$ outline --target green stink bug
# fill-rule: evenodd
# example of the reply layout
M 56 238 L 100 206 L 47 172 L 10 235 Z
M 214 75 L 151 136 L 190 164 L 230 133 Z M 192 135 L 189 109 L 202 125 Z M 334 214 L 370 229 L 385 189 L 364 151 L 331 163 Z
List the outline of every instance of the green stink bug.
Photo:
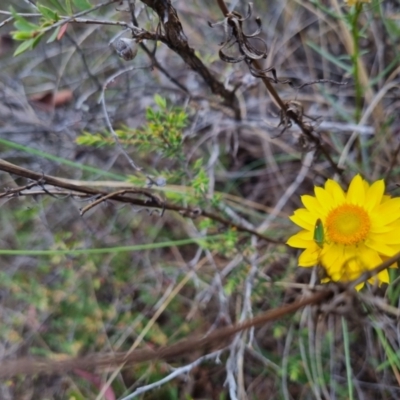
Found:
M 324 228 L 321 219 L 317 219 L 314 230 L 314 237 L 313 237 L 316 244 L 322 249 L 324 244 Z

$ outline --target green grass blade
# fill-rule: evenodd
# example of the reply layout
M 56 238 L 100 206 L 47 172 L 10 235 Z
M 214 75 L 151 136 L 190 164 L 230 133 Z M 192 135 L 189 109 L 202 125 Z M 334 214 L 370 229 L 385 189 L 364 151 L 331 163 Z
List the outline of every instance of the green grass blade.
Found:
M 23 151 L 30 154 L 42 157 L 43 158 L 54 161 L 60 164 L 66 165 L 74 168 L 88 172 L 93 173 L 122 181 L 125 180 L 125 176 L 117 174 L 112 173 L 95 167 L 87 166 L 83 164 L 75 162 L 56 156 L 47 153 L 33 148 L 18 144 L 8 140 L 0 138 L 0 143 L 8 147 Z
M 106 248 L 87 249 L 47 250 L 16 250 L 0 249 L 0 255 L 17 256 L 44 256 L 67 255 L 73 256 L 84 255 L 88 255 L 110 253 L 115 253 L 131 251 L 131 252 L 144 250 L 148 250 L 174 246 L 180 246 L 197 243 L 197 244 L 201 245 L 202 242 L 212 240 L 223 237 L 222 233 L 221 235 L 215 235 L 202 238 L 194 238 L 163 242 L 142 244 L 129 246 L 122 246 Z

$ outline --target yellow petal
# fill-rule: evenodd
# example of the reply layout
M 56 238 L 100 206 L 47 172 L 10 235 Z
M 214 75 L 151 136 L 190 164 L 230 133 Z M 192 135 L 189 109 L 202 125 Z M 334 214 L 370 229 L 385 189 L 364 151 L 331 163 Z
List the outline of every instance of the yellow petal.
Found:
M 325 216 L 326 213 L 324 209 L 320 204 L 316 198 L 316 197 L 308 195 L 304 195 L 302 196 L 301 197 L 301 201 L 308 211 L 318 218 L 324 216 Z
M 302 267 L 310 267 L 314 266 L 318 264 L 319 254 L 320 250 L 316 244 L 314 245 L 316 246 L 311 246 L 305 249 L 301 254 L 299 258 L 298 264 Z
M 373 210 L 376 207 L 382 202 L 382 198 L 384 194 L 385 186 L 384 180 L 378 180 L 372 184 L 366 192 L 366 196 L 364 206 L 365 209 L 369 211 Z
M 322 265 L 326 268 L 335 264 L 340 257 L 341 257 L 343 245 L 339 245 L 333 244 L 332 245 L 328 245 L 324 246 L 324 250 L 321 255 L 321 261 Z
M 315 195 L 319 203 L 324 211 L 325 216 L 330 210 L 332 208 L 333 200 L 332 196 L 324 189 L 320 187 L 315 187 L 314 189 Z
M 308 210 L 304 209 L 299 209 L 295 211 L 293 215 L 288 218 L 297 225 L 304 229 L 308 230 L 313 231 L 315 226 L 315 218 Z
M 357 279 L 360 275 L 362 270 L 366 270 L 366 266 L 362 268 L 360 266 L 360 260 L 358 252 L 356 246 L 344 246 L 344 262 L 342 266 L 342 272 L 343 280 L 347 281 Z
M 292 236 L 287 240 L 286 244 L 292 247 L 297 248 L 306 248 L 312 245 L 313 238 L 310 231 L 303 230 L 298 233 Z
M 370 214 L 370 219 L 371 223 L 370 234 L 377 234 L 390 232 L 393 228 L 392 224 L 384 224 L 381 220 L 378 215 L 376 215 Z
M 388 224 L 400 218 L 400 198 L 393 198 L 381 204 L 377 208 L 376 206 L 371 214 L 374 218 L 379 219 L 381 224 Z
M 333 202 L 332 206 L 334 207 L 344 203 L 346 198 L 343 190 L 337 182 L 333 180 L 329 179 L 328 179 L 325 185 L 325 188 L 328 193 L 332 196 Z
M 360 267 L 360 273 L 362 273 L 366 271 L 366 270 L 370 270 L 375 268 L 382 263 L 382 259 L 378 252 L 376 250 L 372 249 L 367 246 L 363 244 L 358 247 L 358 251 L 357 251 L 359 259 Z
M 338 281 L 351 281 L 357 279 L 365 272 L 380 264 L 381 260 L 377 252 L 367 248 L 364 246 L 342 246 L 342 256 L 337 259 L 334 263 L 329 266 L 329 272 L 331 275 L 333 280 Z
M 348 203 L 354 204 L 357 205 L 362 205 L 365 201 L 365 187 L 363 183 L 363 181 L 360 175 L 356 175 L 352 180 L 349 186 L 346 199 Z
M 378 233 L 374 233 L 370 232 L 369 236 L 372 240 L 389 245 L 393 244 L 397 244 L 400 245 L 400 227 L 392 229 L 390 231 L 386 232 Z
M 371 238 L 367 238 L 365 242 L 365 246 L 372 250 L 374 250 L 380 254 L 386 256 L 390 257 L 396 254 L 396 249 L 383 243 L 378 242 L 374 240 Z
M 397 245 L 393 244 L 390 246 L 394 249 L 395 253 L 396 254 L 400 252 L 400 245 Z M 391 267 L 393 267 L 392 265 Z
M 303 240 L 306 240 L 312 242 L 314 240 L 314 236 L 312 231 L 306 230 L 302 230 L 296 234 L 297 236 Z
M 364 287 L 365 283 L 363 282 L 355 286 L 355 288 L 358 292 L 359 291 Z
M 390 279 L 389 274 L 387 269 L 384 270 L 378 273 L 378 280 L 379 278 L 380 282 L 389 284 L 390 283 Z

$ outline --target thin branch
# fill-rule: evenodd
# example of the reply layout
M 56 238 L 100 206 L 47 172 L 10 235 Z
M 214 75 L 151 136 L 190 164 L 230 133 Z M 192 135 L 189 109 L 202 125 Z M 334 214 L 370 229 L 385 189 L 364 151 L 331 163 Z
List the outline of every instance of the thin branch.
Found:
M 297 301 L 266 312 L 246 321 L 232 326 L 220 328 L 205 337 L 190 337 L 175 344 L 162 347 L 157 350 L 136 350 L 127 355 L 126 353 L 96 354 L 78 358 L 70 358 L 62 360 L 52 360 L 25 358 L 8 361 L 2 361 L 0 365 L 0 379 L 9 378 L 20 374 L 29 375 L 40 373 L 54 374 L 67 372 L 77 368 L 87 370 L 98 368 L 108 368 L 121 365 L 121 364 L 130 365 L 153 360 L 170 360 L 183 355 L 193 352 L 193 349 L 202 349 L 207 351 L 214 347 L 225 347 L 226 342 L 235 334 L 249 328 L 263 325 L 269 322 L 279 319 L 300 309 L 308 305 L 318 304 L 331 297 L 333 292 L 329 288 L 322 291 L 303 298 Z
M 167 376 L 160 380 L 151 384 L 137 388 L 133 393 L 121 399 L 122 400 L 130 400 L 138 396 L 138 395 L 159 387 L 179 376 L 188 373 L 203 362 L 209 360 L 214 359 L 218 360 L 220 355 L 225 351 L 222 349 L 206 355 L 199 358 L 195 361 L 185 366 L 174 369 L 174 371 Z
M 41 29 L 41 33 L 44 33 L 60 26 L 65 25 L 65 24 L 73 21 L 77 18 L 90 13 L 97 10 L 98 9 L 116 2 L 120 0 L 110 0 L 105 2 L 104 2 L 97 5 L 89 9 L 85 10 L 82 11 L 71 16 L 67 18 L 65 18 L 53 24 L 42 30 Z
M 93 196 L 99 196 L 103 197 L 110 194 L 105 191 L 82 185 L 77 185 L 70 183 L 66 180 L 43 174 L 34 172 L 0 159 L 0 170 L 46 184 L 76 192 L 84 193 Z M 245 232 L 256 236 L 261 239 L 271 243 L 282 244 L 282 241 L 270 238 L 254 230 L 228 220 L 214 213 L 203 210 L 197 207 L 184 207 L 173 203 L 163 202 L 162 207 L 166 210 L 178 212 L 185 217 L 196 218 L 201 216 L 209 218 L 229 228 L 233 228 L 241 232 Z M 111 198 L 115 201 L 137 205 L 148 209 L 151 208 L 160 209 L 160 202 L 155 200 L 145 200 L 122 195 L 115 195 Z M 148 188 L 149 198 L 151 193 Z M 145 190 L 140 188 L 140 190 Z
M 247 329 L 263 325 L 269 322 L 277 320 L 306 306 L 325 303 L 329 298 L 335 301 L 335 290 L 341 287 L 331 283 L 328 287 L 321 287 L 321 291 L 305 297 L 292 303 L 270 310 L 255 317 L 232 326 L 220 328 L 205 337 L 190 337 L 175 344 L 162 347 L 157 350 L 137 350 L 127 353 L 95 354 L 79 358 L 71 358 L 59 361 L 38 359 L 29 359 L 23 358 L 10 361 L 3 361 L 0 365 L 0 379 L 9 378 L 20 374 L 29 375 L 40 373 L 54 374 L 67 372 L 77 368 L 83 369 L 108 368 L 115 366 L 134 364 L 154 360 L 169 360 L 191 352 L 195 349 L 202 349 L 207 352 L 212 348 L 225 347 L 226 341 L 236 334 Z M 372 270 L 365 273 L 358 279 L 350 282 L 342 287 L 343 293 L 350 289 L 354 294 L 354 287 L 358 284 L 369 279 L 374 275 L 387 268 L 400 259 L 400 252 Z
M 273 210 L 265 220 L 257 229 L 259 232 L 263 232 L 267 230 L 272 222 L 279 214 L 283 208 L 304 180 L 311 166 L 314 159 L 315 151 L 310 151 L 312 152 L 308 152 L 302 164 L 301 168 L 294 181 L 286 190 L 276 205 Z
M 7 24 L 13 21 L 14 17 L 10 17 L 6 19 L 0 23 L 0 28 L 1 28 Z
M 390 267 L 394 264 L 399 260 L 400 260 L 400 252 L 398 253 L 397 253 L 393 256 L 387 259 L 378 266 L 375 268 L 365 272 L 358 278 L 351 282 L 349 282 L 349 287 L 355 287 L 361 283 L 365 282 L 370 279 L 376 275 L 380 272 Z
M 271 79 L 262 73 L 257 75 L 263 82 L 273 100 L 280 109 L 282 114 L 282 119 L 285 123 L 286 128 L 290 120 L 293 121 L 301 130 L 304 135 L 309 139 L 324 156 L 327 159 L 331 166 L 337 174 L 342 175 L 343 170 L 339 167 L 336 164 L 331 157 L 327 149 L 322 144 L 318 136 L 315 135 L 312 125 L 308 124 L 303 121 L 303 116 L 298 114 L 293 110 L 282 100 L 272 84 Z M 224 16 L 233 26 L 233 32 L 239 35 L 240 33 L 237 25 L 235 25 L 238 17 L 237 14 L 229 12 L 224 0 L 216 0 Z M 252 71 L 266 72 L 271 69 L 264 70 L 259 60 L 255 58 L 245 58 L 246 62 Z M 242 53 L 243 51 L 242 47 L 239 46 Z M 237 39 L 239 44 L 240 39 Z
M 148 197 L 150 199 L 155 202 L 159 202 L 161 207 L 162 206 L 162 202 L 159 198 L 152 194 L 147 191 L 140 189 L 124 189 L 114 192 L 110 193 L 97 199 L 93 202 L 82 209 L 80 211 L 81 216 L 83 215 L 92 208 L 93 208 L 105 201 L 109 200 L 117 196 L 122 196 L 127 193 L 141 194 Z
M 19 13 L 18 11 L 18 15 L 24 17 L 42 17 L 42 14 L 40 13 Z M 8 11 L 0 10 L 0 15 L 7 15 L 11 16 L 12 14 L 12 13 Z
M 156 68 L 162 73 L 173 83 L 186 93 L 190 94 L 189 90 L 182 84 L 169 74 L 169 73 L 160 63 L 155 56 L 155 49 L 154 52 L 149 49 L 142 41 L 140 45 L 143 50 L 144 50 L 151 60 L 155 68 Z M 138 22 L 135 15 L 134 10 L 134 8 L 130 0 L 128 2 L 131 14 L 132 24 L 133 22 L 134 26 L 138 27 Z M 155 43 L 155 46 L 157 46 L 157 43 Z
M 227 105 L 234 110 L 236 119 L 240 119 L 240 107 L 235 92 L 226 89 L 223 83 L 219 82 L 213 73 L 209 70 L 195 53 L 194 49 L 189 46 L 187 38 L 184 32 L 176 11 L 172 5 L 170 0 L 158 1 L 160 0 L 140 0 L 145 4 L 156 12 L 166 34 L 157 34 L 156 39 L 160 40 L 181 57 L 187 65 L 188 65 L 202 77 L 213 93 L 223 97 Z
M 138 67 L 136 66 L 132 66 L 117 72 L 108 78 L 103 85 L 100 96 L 98 102 L 102 104 L 102 106 L 107 126 L 117 146 L 120 151 L 125 157 L 134 170 L 141 171 L 142 169 L 136 165 L 132 159 L 125 150 L 122 145 L 118 137 L 118 136 L 113 127 L 107 110 L 105 99 L 105 92 L 109 83 L 113 82 L 117 77 L 127 72 L 134 71 L 132 70 L 151 68 L 151 66 Z

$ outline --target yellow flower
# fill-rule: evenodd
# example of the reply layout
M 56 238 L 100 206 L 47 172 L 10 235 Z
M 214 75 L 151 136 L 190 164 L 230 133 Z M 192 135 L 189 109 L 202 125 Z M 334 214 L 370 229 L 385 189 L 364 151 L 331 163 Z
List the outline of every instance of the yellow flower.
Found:
M 375 268 L 384 260 L 400 251 L 400 198 L 392 198 L 384 194 L 385 185 L 383 180 L 379 180 L 370 185 L 358 175 L 352 179 L 346 194 L 336 181 L 328 179 L 324 187 L 314 187 L 315 196 L 305 195 L 301 197 L 304 208 L 297 209 L 290 218 L 295 223 L 304 229 L 288 239 L 287 244 L 292 247 L 304 249 L 299 258 L 299 266 L 306 267 L 314 266 L 319 263 L 324 267 L 329 279 L 333 281 L 347 281 L 356 279 L 365 271 Z M 323 241 L 315 240 L 314 232 L 318 219 L 323 225 Z M 374 282 L 376 278 L 379 283 L 389 283 L 389 272 L 385 270 L 369 281 Z M 357 287 L 358 291 L 364 284 L 360 284 Z

